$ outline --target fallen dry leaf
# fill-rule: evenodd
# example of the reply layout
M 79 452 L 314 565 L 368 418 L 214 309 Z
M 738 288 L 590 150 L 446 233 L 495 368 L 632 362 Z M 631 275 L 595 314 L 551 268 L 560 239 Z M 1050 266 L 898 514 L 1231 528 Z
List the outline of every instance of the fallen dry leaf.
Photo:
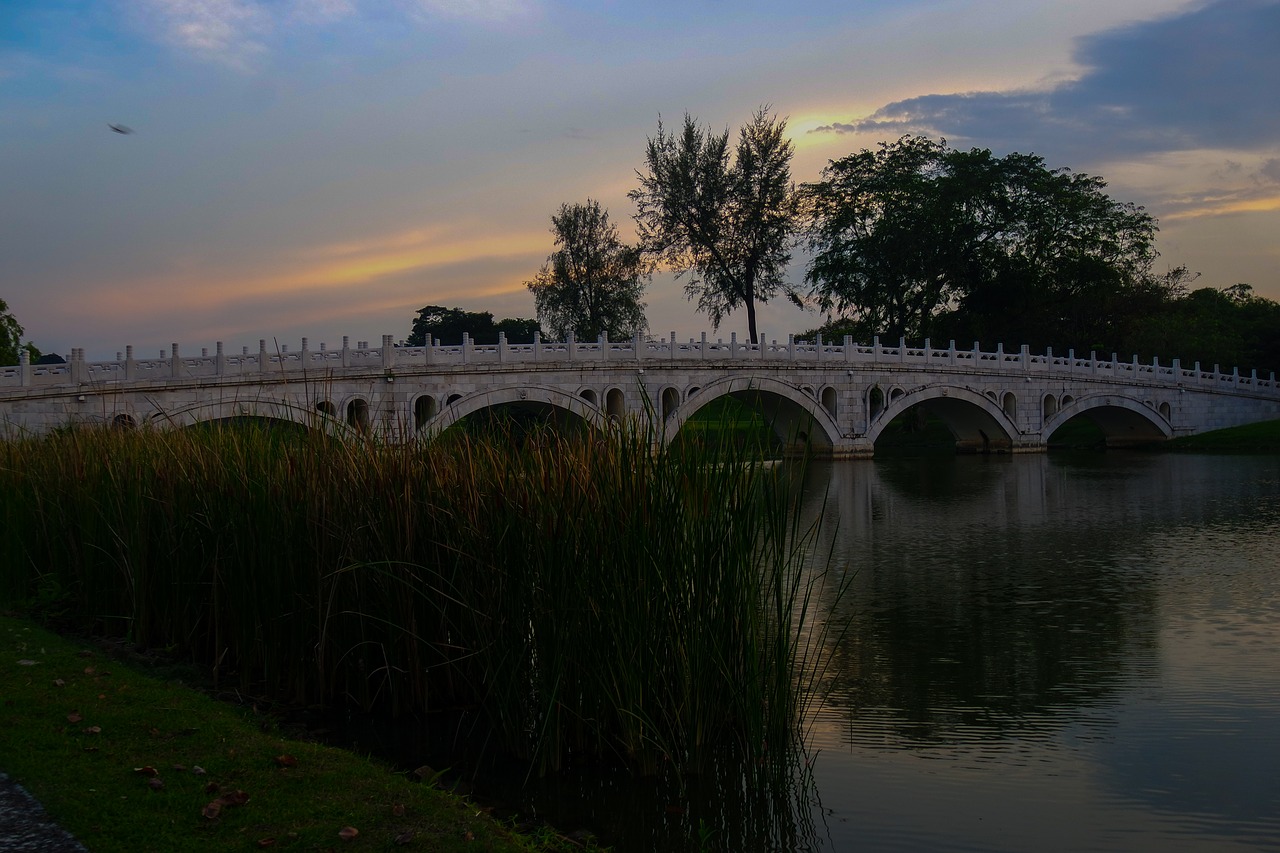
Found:
M 164 788 L 165 784 L 163 780 L 157 776 L 148 779 L 148 786 L 154 790 L 160 790 Z
M 463 842 L 471 842 L 475 840 L 475 836 L 472 831 L 468 830 L 463 833 Z
M 271 837 L 259 839 L 256 843 L 257 848 L 267 848 L 275 846 L 276 842 L 276 838 Z
M 404 816 L 405 812 L 405 806 L 402 804 L 394 804 L 392 811 L 394 816 L 399 817 Z
M 88 675 L 92 675 L 96 672 L 94 667 L 86 667 L 84 670 L 84 674 Z
M 192 773 L 196 775 L 205 775 L 206 773 L 205 769 L 198 765 L 194 765 L 192 768 Z
M 38 661 L 33 660 L 29 659 L 23 659 L 18 661 L 17 660 L 18 665 L 23 666 L 32 666 L 37 665 Z
M 340 830 L 338 834 L 341 839 L 348 842 L 352 841 L 359 835 L 359 831 L 355 827 L 348 826 Z
M 225 806 L 238 806 L 246 804 L 249 800 L 249 795 L 240 789 L 227 794 L 225 794 L 217 799 L 221 803 Z
M 98 734 L 102 731 L 101 727 L 97 726 L 90 726 L 83 730 L 86 734 Z
M 83 716 L 77 711 L 73 711 L 67 715 L 66 719 L 71 723 L 78 723 L 83 721 Z
M 396 836 L 394 840 L 394 844 L 401 846 L 407 845 L 413 841 L 415 837 L 415 833 L 412 831 L 406 831 Z
M 291 768 L 297 766 L 297 759 L 290 755 L 284 754 L 276 757 L 276 761 L 279 766 L 285 768 Z
M 206 805 L 202 811 L 204 817 L 211 820 L 218 818 L 222 807 L 219 801 L 215 801 Z
M 158 771 L 153 767 L 148 765 L 149 766 L 135 767 L 133 772 L 153 777 L 158 775 Z
M 65 680 L 59 678 L 54 680 L 53 684 L 57 687 L 65 687 Z

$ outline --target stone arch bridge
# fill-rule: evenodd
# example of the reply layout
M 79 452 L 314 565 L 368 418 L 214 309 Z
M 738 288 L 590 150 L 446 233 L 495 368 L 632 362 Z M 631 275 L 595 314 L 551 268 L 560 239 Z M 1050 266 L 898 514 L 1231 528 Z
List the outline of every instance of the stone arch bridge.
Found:
M 678 342 L 673 332 L 668 338 L 553 342 L 441 345 L 402 347 L 385 335 L 380 346 L 327 347 L 269 350 L 263 341 L 256 351 L 181 354 L 177 344 L 156 359 L 136 359 L 131 348 L 115 361 L 87 362 L 77 349 L 66 364 L 0 367 L 0 434 L 33 435 L 72 424 L 174 427 L 243 416 L 289 420 L 313 428 L 370 433 L 397 442 L 432 437 L 470 414 L 508 405 L 603 427 L 624 419 L 649 424 L 661 440 L 671 440 L 694 413 L 716 398 L 731 395 L 763 413 L 791 451 L 807 447 L 821 455 L 839 458 L 872 455 L 877 436 L 898 415 L 918 405 L 944 420 L 961 449 L 1022 452 L 1044 450 L 1055 429 L 1079 414 L 1099 424 L 1111 446 L 1142 443 L 1280 417 L 1280 393 L 1274 377 L 1182 366 L 1176 358 L 1168 365 L 1045 352 L 944 348 L 895 345 L 795 341 L 752 344 L 706 338 Z

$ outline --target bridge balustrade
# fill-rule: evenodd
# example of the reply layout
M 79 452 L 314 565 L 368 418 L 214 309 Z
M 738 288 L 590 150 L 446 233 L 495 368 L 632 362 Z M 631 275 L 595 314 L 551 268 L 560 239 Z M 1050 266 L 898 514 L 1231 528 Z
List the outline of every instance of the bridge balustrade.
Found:
M 983 351 L 976 341 L 971 349 L 958 349 L 952 340 L 946 348 L 934 348 L 927 339 L 922 346 L 910 346 L 902 339 L 895 345 L 883 345 L 877 336 L 868 346 L 846 337 L 839 343 L 821 339 L 806 341 L 790 336 L 784 341 L 761 339 L 759 343 L 739 342 L 735 333 L 727 341 L 703 336 L 680 342 L 673 331 L 670 336 L 611 341 L 605 335 L 594 341 L 577 341 L 569 334 L 564 341 L 544 341 L 537 335 L 532 343 L 510 344 L 501 336 L 497 344 L 477 344 L 467 335 L 459 345 L 395 346 L 391 335 L 384 335 L 379 348 L 344 338 L 342 348 L 312 350 L 304 337 L 301 350 L 268 350 L 264 339 L 256 352 L 225 353 L 220 342 L 215 355 L 180 356 L 177 343 L 159 358 L 136 359 L 130 346 L 124 359 L 87 363 L 82 349 L 73 349 L 68 364 L 31 365 L 24 351 L 20 365 L 0 367 L 0 392 L 47 386 L 118 383 L 143 380 L 181 380 L 281 373 L 304 378 L 308 372 L 325 373 L 347 370 L 370 372 L 456 367 L 465 365 L 582 362 L 791 362 L 800 364 L 905 365 L 931 370 L 982 371 L 1040 376 L 1064 373 L 1072 376 L 1089 375 L 1134 384 L 1177 385 L 1277 393 L 1275 373 L 1260 379 L 1256 369 L 1243 376 L 1238 368 L 1224 374 L 1217 365 L 1206 371 L 1198 362 L 1189 370 L 1176 359 L 1164 366 L 1157 356 L 1150 364 L 1097 357 L 1096 353 L 1078 357 L 1073 349 L 1064 357 L 1049 349 L 1043 354 L 1031 354 L 1025 345 L 1015 352 L 998 345 L 994 352 Z

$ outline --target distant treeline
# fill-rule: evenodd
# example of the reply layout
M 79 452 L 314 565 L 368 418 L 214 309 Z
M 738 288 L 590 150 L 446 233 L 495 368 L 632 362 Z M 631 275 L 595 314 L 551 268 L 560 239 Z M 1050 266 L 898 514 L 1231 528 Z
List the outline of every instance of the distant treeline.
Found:
M 1095 288 L 1075 289 L 1043 301 L 1024 298 L 992 299 L 978 311 L 971 305 L 934 316 L 922 337 L 930 337 L 936 346 L 945 346 L 950 340 L 967 349 L 975 340 L 988 347 L 1000 342 L 1010 347 L 1028 344 L 1035 353 L 1051 347 L 1058 353 L 1073 347 L 1079 355 L 1093 350 L 1102 358 L 1114 353 L 1126 360 L 1136 355 L 1145 362 L 1156 356 L 1165 364 L 1178 357 L 1187 368 L 1198 362 L 1207 370 L 1217 363 L 1224 371 L 1236 367 L 1262 371 L 1280 370 L 1280 302 L 1255 295 L 1248 284 L 1239 284 L 1223 289 L 1186 287 L 1193 277 L 1182 267 L 1162 277 L 1119 288 L 1112 282 Z M 827 340 L 850 334 L 858 341 L 866 341 L 879 332 L 845 319 L 805 331 L 800 337 L 811 339 L 820 332 Z

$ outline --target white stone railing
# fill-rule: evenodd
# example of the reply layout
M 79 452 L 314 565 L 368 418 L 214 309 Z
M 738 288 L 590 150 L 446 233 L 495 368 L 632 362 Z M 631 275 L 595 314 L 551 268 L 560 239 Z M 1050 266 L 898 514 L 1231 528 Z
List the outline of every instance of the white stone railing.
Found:
M 466 335 L 461 345 L 396 346 L 391 335 L 384 335 L 379 348 L 360 341 L 353 349 L 345 336 L 341 349 L 311 349 L 305 337 L 300 350 L 268 350 L 264 340 L 255 352 L 226 353 L 220 341 L 213 355 L 204 349 L 199 357 L 181 355 L 178 343 L 155 359 L 136 359 L 131 346 L 114 361 L 86 362 L 82 350 L 73 350 L 68 363 L 33 366 L 23 351 L 21 365 L 0 368 L 0 392 L 47 386 L 189 380 L 210 377 L 288 376 L 301 379 L 309 373 L 343 370 L 393 372 L 398 370 L 475 365 L 628 362 L 716 362 L 823 365 L 897 365 L 911 369 L 933 369 L 1043 376 L 1048 375 L 1090 376 L 1123 384 L 1157 384 L 1220 389 L 1280 396 L 1274 372 L 1261 379 L 1255 370 L 1244 376 L 1237 368 L 1226 374 L 1216 365 L 1210 370 L 1183 367 L 1177 358 L 1167 367 L 1157 357 L 1149 364 L 1112 358 L 1078 357 L 1074 353 L 1033 355 L 1025 345 L 1015 352 L 1006 352 L 1002 344 L 993 352 L 982 351 L 976 342 L 972 349 L 957 349 L 953 341 L 945 348 L 934 348 L 927 339 L 923 346 L 882 345 L 877 337 L 870 345 L 856 344 L 848 336 L 841 342 L 788 340 L 756 343 L 738 342 L 735 332 L 728 341 L 706 337 L 679 342 L 673 332 L 667 338 L 635 338 L 622 341 L 576 341 L 571 334 L 562 342 L 542 341 L 538 336 L 529 344 L 509 344 L 501 334 L 497 344 L 475 344 Z

